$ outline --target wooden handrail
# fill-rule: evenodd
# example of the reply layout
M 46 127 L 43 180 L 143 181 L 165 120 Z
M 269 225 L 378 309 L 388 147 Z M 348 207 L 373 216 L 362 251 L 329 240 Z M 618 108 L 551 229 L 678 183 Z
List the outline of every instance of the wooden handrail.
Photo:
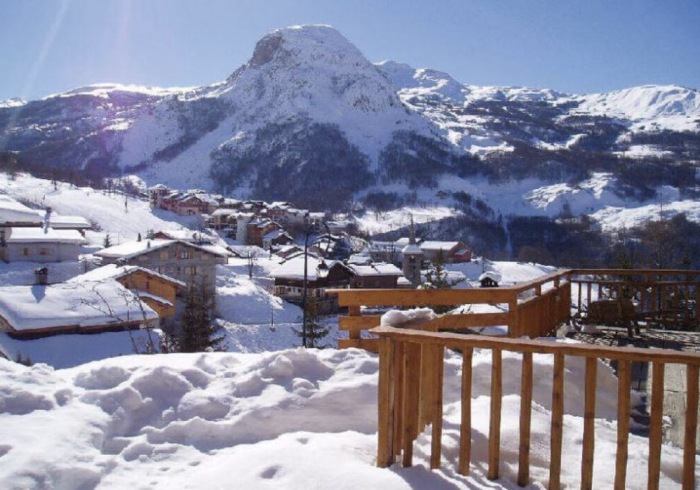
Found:
M 339 347 L 362 347 L 376 352 L 378 347 L 375 339 L 363 337 L 362 332 L 366 332 L 379 324 L 379 315 L 361 315 L 361 307 L 407 307 L 486 304 L 499 306 L 500 310 L 487 313 L 469 313 L 461 315 L 445 315 L 425 326 L 427 330 L 504 326 L 511 337 L 527 336 L 533 338 L 549 335 L 557 326 L 570 320 L 573 307 L 584 312 L 593 300 L 637 295 L 641 312 L 651 312 L 649 318 L 660 324 L 671 325 L 700 323 L 700 271 L 671 270 L 593 269 L 564 269 L 517 285 L 493 288 L 454 289 L 448 290 L 362 289 L 328 289 L 327 293 L 339 295 L 339 306 L 348 307 L 349 316 L 339 318 L 340 329 L 349 331 L 349 339 L 339 340 Z M 675 308 L 682 301 L 694 300 L 694 313 L 689 307 L 671 311 L 665 305 L 670 301 Z M 671 276 L 683 276 L 682 280 L 667 278 Z
M 379 327 L 371 330 L 379 339 L 380 362 L 379 397 L 378 466 L 391 466 L 402 453 L 405 467 L 412 465 L 412 443 L 427 424 L 433 425 L 430 462 L 431 468 L 440 467 L 441 451 L 443 365 L 445 349 L 454 349 L 463 353 L 459 473 L 469 474 L 471 443 L 472 358 L 474 349 L 489 349 L 493 354 L 491 377 L 491 405 L 489 426 L 488 477 L 493 480 L 499 477 L 501 408 L 503 368 L 501 360 L 503 351 L 523 353 L 522 362 L 518 485 L 529 485 L 529 450 L 532 385 L 532 353 L 554 355 L 550 446 L 551 450 L 549 489 L 559 488 L 561 483 L 564 377 L 565 357 L 570 356 L 585 358 L 584 417 L 581 468 L 581 488 L 593 488 L 595 403 L 598 359 L 611 359 L 619 362 L 617 451 L 616 456 L 615 488 L 625 489 L 630 408 L 631 362 L 653 362 L 652 406 L 649 447 L 648 488 L 658 488 L 661 468 L 661 424 L 664 384 L 663 372 L 666 363 L 683 364 L 687 368 L 686 427 L 682 473 L 682 487 L 689 490 L 695 486 L 695 454 L 700 353 L 563 343 L 548 341 L 464 335 L 447 332 L 430 332 L 390 327 Z

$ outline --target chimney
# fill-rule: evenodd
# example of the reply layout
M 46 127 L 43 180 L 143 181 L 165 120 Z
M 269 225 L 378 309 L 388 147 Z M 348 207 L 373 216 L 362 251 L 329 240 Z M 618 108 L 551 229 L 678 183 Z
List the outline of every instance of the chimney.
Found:
M 42 267 L 34 270 L 35 280 L 35 285 L 48 285 L 48 267 Z
M 46 207 L 44 219 L 44 224 L 43 229 L 44 227 L 44 232 L 47 233 L 50 225 L 50 219 L 52 211 L 52 209 L 50 206 Z

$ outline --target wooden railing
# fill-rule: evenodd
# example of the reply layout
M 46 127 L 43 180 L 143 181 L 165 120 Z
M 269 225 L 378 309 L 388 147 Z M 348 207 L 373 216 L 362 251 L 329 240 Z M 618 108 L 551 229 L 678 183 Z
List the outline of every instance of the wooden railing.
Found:
M 358 289 L 339 289 L 326 291 L 339 296 L 339 306 L 348 308 L 348 316 L 339 318 L 339 328 L 348 332 L 348 339 L 339 340 L 339 348 L 358 347 L 377 352 L 377 340 L 362 335 L 380 324 L 380 314 L 362 314 L 362 308 L 467 305 L 492 305 L 494 311 L 486 313 L 446 314 L 423 326 L 422 330 L 459 330 L 475 327 L 505 327 L 510 338 L 526 336 L 533 338 L 549 335 L 576 312 L 585 314 L 591 302 L 599 299 L 630 298 L 636 301 L 641 318 L 665 326 L 700 325 L 700 310 L 697 306 L 700 299 L 700 271 L 601 269 L 581 270 L 560 270 L 534 280 L 508 287 L 440 290 Z
M 448 314 L 422 326 L 426 330 L 453 330 L 477 327 L 504 326 L 511 337 L 529 336 L 534 337 L 548 335 L 559 325 L 570 318 L 571 286 L 568 277 L 570 271 L 560 271 L 528 282 L 508 287 L 440 290 L 356 289 L 346 289 L 328 290 L 329 294 L 339 294 L 339 306 L 348 308 L 348 316 L 339 318 L 339 329 L 348 331 L 349 338 L 339 340 L 339 348 L 358 347 L 377 352 L 378 346 L 377 339 L 363 337 L 362 333 L 380 325 L 380 314 L 363 315 L 360 307 L 398 307 L 472 305 L 491 305 L 495 311 L 484 313 Z
M 665 270 L 594 269 L 596 270 L 571 270 L 570 275 L 575 301 L 572 307 L 584 315 L 591 302 L 600 299 L 609 299 L 628 298 L 635 301 L 640 318 L 662 326 L 687 326 L 700 324 L 700 310 L 697 306 L 700 299 L 700 271 Z
M 562 452 L 566 355 L 585 358 L 584 414 L 581 471 L 581 488 L 592 489 L 595 437 L 596 373 L 599 359 L 615 360 L 618 364 L 617 445 L 615 468 L 615 488 L 624 490 L 627 478 L 628 439 L 630 423 L 631 362 L 652 362 L 651 408 L 648 461 L 648 489 L 659 488 L 661 463 L 664 368 L 667 363 L 683 364 L 687 371 L 687 386 L 682 474 L 682 489 L 695 489 L 696 449 L 700 354 L 635 348 L 622 348 L 493 337 L 379 327 L 371 331 L 378 336 L 378 348 L 380 355 L 378 411 L 378 466 L 386 468 L 401 458 L 404 467 L 412 466 L 413 442 L 428 424 L 432 425 L 430 468 L 438 468 L 441 464 L 444 368 L 444 349 L 458 350 L 463 356 L 461 402 L 461 418 L 458 471 L 466 476 L 470 470 L 472 378 L 472 356 L 475 348 L 492 350 L 490 417 L 488 440 L 488 479 L 499 479 L 501 414 L 503 373 L 502 351 L 522 353 L 522 361 L 518 485 L 527 485 L 530 481 L 530 435 L 533 388 L 533 354 L 548 354 L 553 356 L 552 402 L 549 473 L 549 489 L 558 489 L 561 484 Z

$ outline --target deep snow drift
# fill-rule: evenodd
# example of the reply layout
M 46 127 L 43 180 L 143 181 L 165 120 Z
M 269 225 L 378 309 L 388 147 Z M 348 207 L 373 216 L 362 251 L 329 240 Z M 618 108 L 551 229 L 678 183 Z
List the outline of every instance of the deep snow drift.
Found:
M 520 355 L 504 353 L 504 390 L 500 481 L 486 481 L 491 354 L 477 351 L 474 359 L 472 476 L 457 475 L 460 408 L 459 404 L 461 357 L 447 353 L 442 470 L 429 471 L 430 429 L 417 439 L 413 469 L 376 469 L 377 356 L 358 350 L 291 350 L 262 354 L 178 354 L 110 359 L 56 372 L 46 365 L 24 366 L 0 359 L 0 489 L 44 488 L 59 489 L 96 488 L 227 488 L 332 489 L 381 488 L 386 490 L 417 488 L 516 488 L 517 465 Z M 601 363 L 598 370 L 594 488 L 613 488 L 617 381 L 609 367 Z M 552 358 L 535 354 L 531 454 L 533 488 L 544 488 L 548 475 Z M 562 482 L 578 487 L 581 452 L 584 364 L 571 360 L 567 363 Z M 646 488 L 647 438 L 630 436 L 628 488 Z M 663 446 L 661 488 L 678 485 L 681 465 L 681 449 Z

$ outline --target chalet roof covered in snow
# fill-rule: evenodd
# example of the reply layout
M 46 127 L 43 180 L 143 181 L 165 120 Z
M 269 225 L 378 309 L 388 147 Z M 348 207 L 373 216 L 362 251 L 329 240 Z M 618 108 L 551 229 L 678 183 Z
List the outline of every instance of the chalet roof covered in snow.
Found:
M 109 247 L 96 252 L 95 253 L 96 256 L 113 258 L 131 258 L 140 255 L 140 254 L 166 247 L 176 242 L 175 240 L 157 239 L 150 240 L 134 241 Z
M 491 271 L 486 271 L 479 276 L 478 281 L 482 281 L 486 279 L 490 279 L 496 283 L 500 283 L 502 279 L 502 278 L 501 274 L 496 271 L 490 270 Z
M 373 263 L 371 264 L 350 264 L 347 266 L 355 275 L 363 277 L 390 276 L 398 277 L 403 276 L 402 270 L 392 264 L 382 263 Z
M 304 276 L 304 254 L 293 257 L 281 264 L 276 268 L 272 270 L 270 274 L 272 278 L 283 278 L 288 279 L 303 280 Z M 313 281 L 317 279 L 317 268 L 324 260 L 308 253 L 307 272 L 307 281 Z M 337 266 L 344 267 L 339 261 L 325 261 L 326 266 L 330 269 Z
M 403 247 L 401 251 L 402 253 L 407 254 L 421 255 L 423 252 L 420 246 L 416 244 L 410 244 L 409 242 L 409 244 Z
M 158 314 L 140 300 L 130 291 L 114 280 L 103 281 L 69 282 L 51 285 L 11 286 L 0 287 L 0 316 L 7 321 L 14 331 L 22 332 L 71 326 L 85 327 L 117 325 L 125 323 L 151 321 L 158 319 Z
M 139 271 L 151 276 L 158 278 L 181 287 L 186 287 L 185 283 L 171 277 L 159 273 L 152 270 L 133 265 L 125 265 L 109 264 L 97 268 L 83 274 L 71 278 L 66 282 L 71 282 L 80 283 L 88 281 L 101 281 L 109 279 L 118 279 Z
M 29 223 L 39 225 L 43 223 L 43 217 L 39 215 L 37 211 L 29 208 L 23 204 L 7 196 L 0 195 L 0 224 L 11 223 Z
M 49 219 L 49 225 L 55 229 L 88 229 L 92 227 L 88 220 L 81 216 L 59 215 L 55 213 L 51 213 Z
M 150 240 L 146 240 L 130 242 L 106 248 L 93 254 L 100 257 L 115 258 L 122 258 L 129 259 L 151 251 L 167 247 L 175 243 L 179 243 L 183 245 L 205 251 L 222 257 L 226 257 L 230 255 L 226 250 L 221 247 L 213 246 L 200 246 L 186 241 L 180 240 L 154 239 Z
M 199 231 L 195 231 L 188 229 L 182 229 L 180 230 L 168 230 L 160 231 L 156 234 L 166 237 L 166 239 L 179 240 L 190 242 L 197 244 L 201 244 L 205 243 L 210 244 L 215 239 L 207 234 Z
M 449 251 L 454 249 L 459 246 L 463 246 L 460 242 L 456 241 L 425 241 L 420 244 L 420 248 L 425 251 L 432 251 L 436 252 L 440 250 Z
M 7 243 L 44 243 L 48 242 L 71 243 L 80 244 L 85 242 L 85 238 L 76 230 L 56 230 L 52 228 L 36 227 L 12 227 L 6 239 Z

